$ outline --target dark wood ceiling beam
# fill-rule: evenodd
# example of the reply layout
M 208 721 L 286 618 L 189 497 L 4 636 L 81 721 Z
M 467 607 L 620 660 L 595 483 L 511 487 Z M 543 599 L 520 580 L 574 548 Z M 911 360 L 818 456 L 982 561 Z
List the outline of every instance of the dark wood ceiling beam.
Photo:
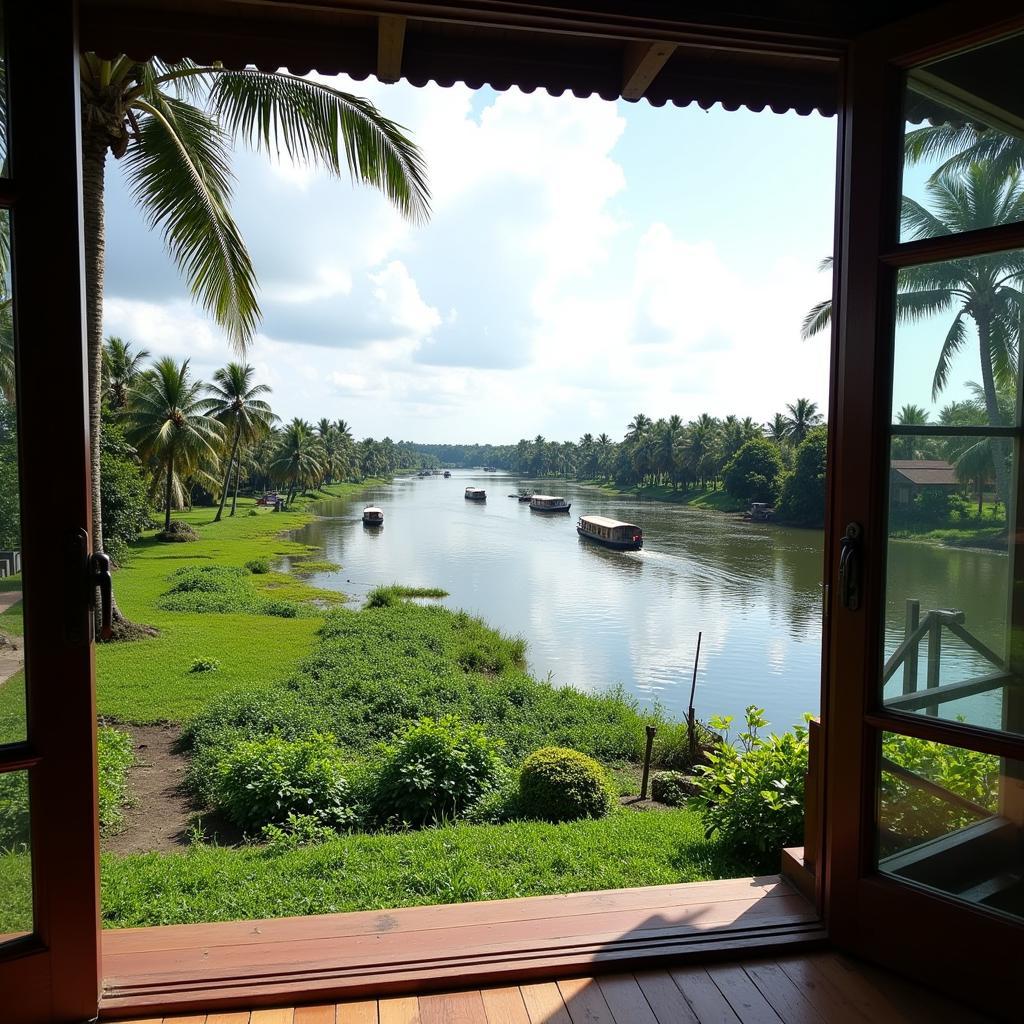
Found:
M 380 82 L 394 83 L 400 80 L 407 19 L 401 16 L 391 15 L 381 15 L 378 19 L 377 61 L 377 77 Z
M 642 98 L 648 87 L 676 49 L 675 43 L 660 42 L 631 42 L 626 46 L 623 65 L 623 82 L 621 92 L 622 98 L 628 100 L 638 100 Z

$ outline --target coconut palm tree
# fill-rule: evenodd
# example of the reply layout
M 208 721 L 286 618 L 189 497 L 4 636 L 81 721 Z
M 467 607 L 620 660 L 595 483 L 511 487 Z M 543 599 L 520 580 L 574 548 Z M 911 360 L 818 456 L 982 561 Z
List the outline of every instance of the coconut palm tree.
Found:
M 223 425 L 209 414 L 214 405 L 213 401 L 202 396 L 206 385 L 190 376 L 188 359 L 178 364 L 169 356 L 156 361 L 151 371 L 141 374 L 128 394 L 127 425 L 126 435 L 144 461 L 150 462 L 154 468 L 151 494 L 158 495 L 162 485 L 165 514 L 164 532 L 170 529 L 172 508 L 184 505 L 187 497 L 184 480 L 192 474 L 215 487 L 217 481 L 210 471 L 219 465 L 219 451 L 224 435 Z
M 788 427 L 786 419 L 781 413 L 776 413 L 771 422 L 765 424 L 763 430 L 766 437 L 778 446 L 782 447 L 788 438 Z
M 214 372 L 212 384 L 207 386 L 212 399 L 211 412 L 225 427 L 230 443 L 230 450 L 224 471 L 219 506 L 213 522 L 221 520 L 226 500 L 232 469 L 237 463 L 240 442 L 251 443 L 268 430 L 277 419 L 269 405 L 257 396 L 271 393 L 271 387 L 261 384 L 253 384 L 254 368 L 247 364 L 232 362 Z
M 288 486 L 286 503 L 290 504 L 298 490 L 315 482 L 322 472 L 322 451 L 309 424 L 296 417 L 281 432 L 279 446 L 270 465 L 272 474 Z
M 295 161 L 316 164 L 339 176 L 346 167 L 352 179 L 379 188 L 405 216 L 419 220 L 427 215 L 429 198 L 422 155 L 398 125 L 382 116 L 370 102 L 321 83 L 285 73 L 156 60 L 138 62 L 123 55 L 106 60 L 88 52 L 80 57 L 87 334 L 89 363 L 93 549 L 101 552 L 100 457 L 104 256 L 104 177 L 108 152 L 123 163 L 134 198 L 153 227 L 161 229 L 167 247 L 194 295 L 226 332 L 235 350 L 244 351 L 260 320 L 255 271 L 229 207 L 231 195 L 230 157 L 235 139 L 272 155 L 282 152 Z
M 788 437 L 795 447 L 799 445 L 813 427 L 819 425 L 823 419 L 822 415 L 818 412 L 817 404 L 805 398 L 798 398 L 795 403 L 787 404 L 786 408 L 789 415 L 785 417 Z
M 150 351 L 143 349 L 136 353 L 132 351 L 132 344 L 119 337 L 111 335 L 105 340 L 102 353 L 103 390 L 111 409 L 119 411 L 125 408 L 129 389 L 133 387 L 142 370 L 142 365 L 150 356 Z
M 897 289 L 897 315 L 908 322 L 945 313 L 953 314 L 940 349 L 932 379 L 933 401 L 947 386 L 953 359 L 968 343 L 972 323 L 978 346 L 984 406 L 990 426 L 1007 423 L 999 406 L 999 385 L 1016 377 L 1020 326 L 1024 312 L 1024 255 L 1018 250 L 996 253 L 901 269 Z M 954 168 L 938 173 L 925 185 L 930 209 L 904 196 L 902 211 L 903 232 L 910 239 L 947 235 L 1024 220 L 1024 185 L 1015 170 L 1008 173 L 999 163 L 975 162 L 962 172 Z M 804 336 L 812 335 L 829 323 L 831 310 L 829 302 L 815 307 L 804 321 Z M 1009 492 L 1006 459 L 998 457 L 994 459 L 999 493 L 1004 500 Z

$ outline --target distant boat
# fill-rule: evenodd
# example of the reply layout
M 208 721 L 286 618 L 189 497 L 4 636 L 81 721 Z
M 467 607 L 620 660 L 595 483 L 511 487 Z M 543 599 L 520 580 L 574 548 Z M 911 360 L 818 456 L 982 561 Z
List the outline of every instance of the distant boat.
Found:
M 520 503 L 527 503 L 531 501 L 534 495 L 531 494 L 521 494 L 517 496 Z
M 571 507 L 570 503 L 566 502 L 564 498 L 559 496 L 541 495 L 534 495 L 529 499 L 531 511 L 543 513 L 568 513 Z
M 755 502 L 751 504 L 750 509 L 742 516 L 745 521 L 766 522 L 773 519 L 775 512 L 774 508 L 766 503 Z
M 445 470 L 443 474 L 443 478 L 447 479 L 451 477 L 451 472 L 447 470 Z
M 486 502 L 486 492 L 483 488 L 479 488 L 470 486 L 465 489 L 464 497 L 468 500 L 480 502 Z
M 384 513 L 380 508 L 373 506 L 368 506 L 364 508 L 362 515 L 362 521 L 364 525 L 373 526 L 378 526 L 383 524 L 384 520 Z
M 496 472 L 496 468 L 489 466 L 485 466 L 484 468 L 484 472 Z
M 600 516 L 593 515 L 579 517 L 577 531 L 580 536 L 612 548 L 627 550 L 637 550 L 643 547 L 643 534 L 641 529 L 635 525 Z

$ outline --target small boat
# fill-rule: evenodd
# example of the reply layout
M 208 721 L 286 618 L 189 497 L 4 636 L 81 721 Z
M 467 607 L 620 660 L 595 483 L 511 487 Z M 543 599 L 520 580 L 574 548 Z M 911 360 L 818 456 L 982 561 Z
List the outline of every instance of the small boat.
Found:
M 464 495 L 466 499 L 479 502 L 486 502 L 486 493 L 485 489 L 471 486 L 465 489 Z
M 484 472 L 492 472 L 490 473 L 496 472 L 496 468 L 489 466 L 485 466 L 484 468 Z
M 363 525 L 376 526 L 382 525 L 384 521 L 384 513 L 380 508 L 373 506 L 368 506 L 363 509 L 362 518 Z
M 624 550 L 640 550 L 644 544 L 642 530 L 635 525 L 601 516 L 592 515 L 579 517 L 576 531 L 581 536 L 609 547 Z
M 443 478 L 448 480 L 451 476 L 451 472 L 447 470 L 445 470 L 443 474 Z
M 570 503 L 566 502 L 564 498 L 559 496 L 541 495 L 533 495 L 529 500 L 531 511 L 550 514 L 557 513 L 568 513 L 571 507 Z
M 774 516 L 774 508 L 767 503 L 755 502 L 751 504 L 750 508 L 742 517 L 745 521 L 762 522 L 767 522 L 772 520 Z
M 521 494 L 517 496 L 520 503 L 528 503 L 532 500 L 533 496 L 532 494 Z

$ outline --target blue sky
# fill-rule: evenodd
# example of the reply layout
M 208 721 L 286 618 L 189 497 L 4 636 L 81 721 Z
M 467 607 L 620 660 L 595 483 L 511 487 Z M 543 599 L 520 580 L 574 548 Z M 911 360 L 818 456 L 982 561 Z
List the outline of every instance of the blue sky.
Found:
M 426 152 L 434 195 L 434 216 L 426 227 L 405 225 L 377 194 L 310 170 L 242 151 L 236 154 L 235 212 L 259 272 L 264 320 L 248 355 L 282 416 L 346 418 L 358 434 L 429 441 L 506 442 L 540 433 L 559 440 L 604 431 L 620 437 L 633 413 L 747 415 L 763 421 L 800 396 L 827 405 L 828 341 L 799 339 L 800 318 L 809 306 L 829 294 L 830 278 L 816 269 L 832 247 L 835 119 L 605 102 L 546 95 L 339 82 L 339 86 L 369 97 L 408 129 Z M 117 165 L 108 172 L 108 249 L 105 327 L 160 355 L 188 356 L 205 377 L 232 355 L 222 334 L 193 303 L 156 237 L 133 206 Z

